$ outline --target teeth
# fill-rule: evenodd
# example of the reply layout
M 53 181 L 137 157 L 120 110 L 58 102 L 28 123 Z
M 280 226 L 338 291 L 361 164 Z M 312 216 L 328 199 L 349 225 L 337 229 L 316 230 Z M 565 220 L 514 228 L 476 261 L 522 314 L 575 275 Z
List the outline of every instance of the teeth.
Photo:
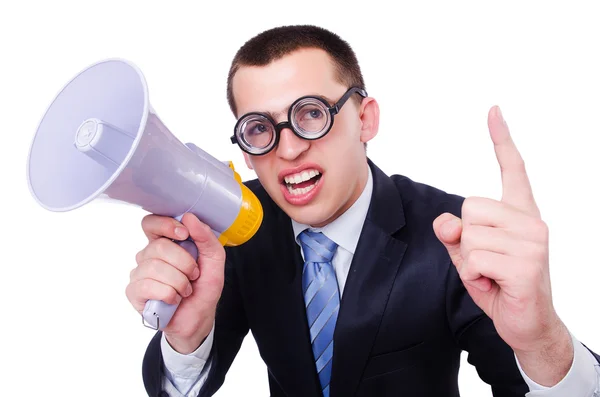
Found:
M 300 188 L 296 189 L 293 188 L 289 185 L 287 185 L 288 191 L 293 195 L 299 195 L 304 194 L 310 191 L 314 188 L 315 185 L 314 184 L 304 188 Z
M 313 170 L 306 170 L 300 173 L 295 174 L 286 176 L 284 179 L 287 184 L 297 184 L 308 180 L 320 174 L 321 173 L 317 170 L 311 169 Z

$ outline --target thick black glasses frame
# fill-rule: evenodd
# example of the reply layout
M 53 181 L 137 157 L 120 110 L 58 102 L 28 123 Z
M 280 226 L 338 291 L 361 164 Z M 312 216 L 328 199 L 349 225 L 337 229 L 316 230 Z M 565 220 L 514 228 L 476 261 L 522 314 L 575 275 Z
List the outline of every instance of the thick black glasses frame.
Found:
M 302 139 L 313 140 L 319 139 L 326 135 L 331 129 L 334 123 L 334 116 L 339 113 L 342 107 L 353 94 L 357 93 L 365 99 L 368 95 L 364 89 L 357 87 L 350 87 L 344 94 L 332 107 L 324 98 L 317 96 L 304 96 L 294 101 L 288 110 L 288 120 L 276 124 L 274 120 L 267 114 L 259 112 L 252 112 L 245 114 L 238 119 L 234 128 L 234 135 L 230 137 L 232 144 L 238 144 L 242 150 L 249 154 L 258 156 L 268 153 L 279 144 L 280 133 L 284 128 L 288 128 L 294 132 L 294 134 Z M 313 137 L 306 136 L 300 133 L 295 129 L 290 121 L 292 118 L 292 111 L 297 103 L 306 99 L 315 99 L 322 102 L 328 110 L 331 116 L 331 121 L 326 129 L 321 133 Z M 271 147 L 264 152 L 257 153 L 253 152 L 240 143 L 237 136 L 240 123 L 250 115 L 258 115 L 264 117 L 269 120 L 274 127 L 275 131 L 275 139 Z

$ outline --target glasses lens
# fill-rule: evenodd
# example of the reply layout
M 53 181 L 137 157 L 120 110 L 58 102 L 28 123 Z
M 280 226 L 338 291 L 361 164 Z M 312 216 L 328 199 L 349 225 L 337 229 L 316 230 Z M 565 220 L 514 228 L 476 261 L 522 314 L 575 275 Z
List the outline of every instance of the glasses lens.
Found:
M 308 138 L 313 138 L 317 137 L 327 129 L 331 121 L 331 117 L 327 107 L 323 102 L 313 98 L 308 98 L 296 104 L 293 110 L 292 122 L 295 129 L 302 135 Z
M 271 122 L 265 117 L 261 115 L 250 115 L 239 123 L 238 134 L 242 142 L 252 150 L 258 150 L 267 148 L 273 141 L 275 135 L 274 132 L 274 128 Z

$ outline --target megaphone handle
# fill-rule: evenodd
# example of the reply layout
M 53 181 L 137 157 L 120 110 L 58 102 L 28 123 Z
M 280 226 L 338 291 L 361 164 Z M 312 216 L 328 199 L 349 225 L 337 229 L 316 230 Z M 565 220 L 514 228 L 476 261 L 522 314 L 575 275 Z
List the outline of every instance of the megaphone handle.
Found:
M 179 304 L 168 304 L 162 301 L 156 300 L 148 300 L 145 305 L 142 315 L 143 324 L 147 327 L 156 330 L 162 330 L 167 326 L 175 312 Z M 186 250 L 193 258 L 198 259 L 198 251 L 196 245 L 191 239 L 181 241 L 174 241 Z

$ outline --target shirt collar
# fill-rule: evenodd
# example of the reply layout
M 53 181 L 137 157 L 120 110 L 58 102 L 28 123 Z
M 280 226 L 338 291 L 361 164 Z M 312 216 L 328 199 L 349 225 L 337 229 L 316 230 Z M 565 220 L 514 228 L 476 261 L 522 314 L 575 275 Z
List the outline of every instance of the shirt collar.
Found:
M 371 169 L 367 165 L 368 171 L 368 178 L 364 189 L 359 197 L 352 206 L 334 221 L 320 228 L 314 228 L 304 224 L 291 220 L 296 241 L 300 245 L 298 235 L 307 228 L 312 231 L 317 232 L 321 232 L 338 245 L 348 251 L 353 255 L 357 245 L 368 210 L 371 199 L 373 186 L 372 173 Z

